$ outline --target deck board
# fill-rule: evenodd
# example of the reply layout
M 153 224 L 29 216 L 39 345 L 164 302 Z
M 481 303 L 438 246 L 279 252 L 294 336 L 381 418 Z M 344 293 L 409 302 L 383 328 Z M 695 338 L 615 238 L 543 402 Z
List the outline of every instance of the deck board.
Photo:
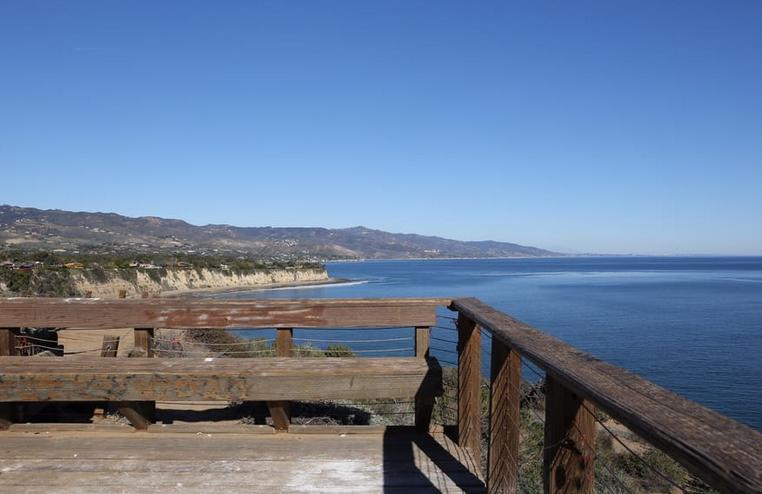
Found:
M 473 461 L 468 454 L 440 433 L 418 434 L 407 428 L 380 433 L 342 434 L 281 434 L 201 433 L 197 434 L 82 431 L 29 432 L 11 431 L 2 434 L 0 445 L 0 491 L 77 493 L 84 492 L 150 492 L 163 491 L 202 492 L 347 492 L 378 493 L 433 492 L 484 492 L 483 482 L 473 471 Z

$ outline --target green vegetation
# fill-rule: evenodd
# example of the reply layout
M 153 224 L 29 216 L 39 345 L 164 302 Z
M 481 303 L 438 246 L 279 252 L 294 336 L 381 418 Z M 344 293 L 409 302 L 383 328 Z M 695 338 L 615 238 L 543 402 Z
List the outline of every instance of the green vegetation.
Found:
M 91 254 L 39 251 L 26 251 L 14 249 L 0 249 L 0 262 L 8 262 L 0 267 L 0 291 L 22 296 L 78 296 L 72 279 L 72 273 L 79 273 L 92 283 L 105 283 L 114 277 L 133 283 L 137 282 L 139 272 L 145 273 L 153 282 L 160 283 L 170 270 L 194 270 L 200 275 L 206 269 L 241 275 L 265 270 L 295 268 L 304 269 L 322 269 L 322 265 L 309 262 L 296 262 L 289 264 L 278 262 L 270 262 L 252 258 L 217 255 L 165 254 Z
M 42 268 L 36 267 L 28 269 L 11 269 L 0 266 L 0 284 L 4 285 L 8 292 L 21 296 L 55 296 L 64 297 L 77 295 L 68 270 L 64 268 Z

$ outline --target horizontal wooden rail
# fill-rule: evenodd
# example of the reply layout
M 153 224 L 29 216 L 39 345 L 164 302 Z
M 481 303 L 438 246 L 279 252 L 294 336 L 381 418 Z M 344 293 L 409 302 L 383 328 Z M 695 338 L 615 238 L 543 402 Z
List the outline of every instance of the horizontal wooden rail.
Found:
M 546 371 L 552 380 L 575 394 L 580 400 L 588 400 L 655 446 L 661 449 L 709 484 L 723 492 L 752 493 L 762 492 L 762 434 L 746 426 L 673 393 L 630 372 L 602 361 L 551 336 L 514 319 L 474 298 L 465 298 L 452 301 L 451 309 L 492 333 L 493 337 Z
M 0 327 L 68 327 L 82 329 L 105 329 L 127 327 L 146 328 L 175 328 L 179 329 L 212 328 L 240 329 L 251 328 L 317 328 L 428 327 L 436 324 L 436 307 L 449 304 L 450 300 L 429 298 L 407 299 L 280 300 L 217 301 L 185 299 L 120 300 L 40 298 L 0 298 Z
M 56 359 L 20 357 L 0 357 L 0 402 L 93 401 L 151 402 L 156 401 L 250 401 L 375 399 L 381 397 L 404 399 L 426 394 L 441 395 L 441 367 L 417 358 L 251 358 L 243 359 L 221 358 L 180 358 L 174 359 L 81 357 Z

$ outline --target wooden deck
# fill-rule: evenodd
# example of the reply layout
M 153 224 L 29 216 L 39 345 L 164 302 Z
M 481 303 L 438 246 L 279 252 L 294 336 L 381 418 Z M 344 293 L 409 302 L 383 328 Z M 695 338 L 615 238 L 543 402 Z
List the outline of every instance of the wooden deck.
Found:
M 180 428 L 188 432 L 167 432 L 171 426 L 157 433 L 120 430 L 118 426 L 75 430 L 75 424 L 38 426 L 19 424 L 4 433 L 0 446 L 0 489 L 4 492 L 47 493 L 158 492 L 170 491 L 195 492 L 326 492 L 369 493 L 484 492 L 483 482 L 473 472 L 473 461 L 466 452 L 440 433 L 418 434 L 411 428 L 384 429 L 377 432 L 337 429 L 332 433 L 258 433 L 272 429 L 253 426 L 247 434 L 242 426 L 231 427 L 227 433 L 219 428 L 206 430 L 202 427 Z

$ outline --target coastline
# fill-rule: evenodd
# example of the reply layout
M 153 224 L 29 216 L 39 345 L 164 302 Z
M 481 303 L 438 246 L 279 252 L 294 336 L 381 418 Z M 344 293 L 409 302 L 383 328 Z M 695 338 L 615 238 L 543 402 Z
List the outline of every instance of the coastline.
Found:
M 160 298 L 191 297 L 206 294 L 221 294 L 242 292 L 276 290 L 280 289 L 301 288 L 327 286 L 357 283 L 362 283 L 362 280 L 353 280 L 341 278 L 327 278 L 327 279 L 311 281 L 297 281 L 277 283 L 270 283 L 228 288 L 200 288 L 166 291 L 161 293 Z

